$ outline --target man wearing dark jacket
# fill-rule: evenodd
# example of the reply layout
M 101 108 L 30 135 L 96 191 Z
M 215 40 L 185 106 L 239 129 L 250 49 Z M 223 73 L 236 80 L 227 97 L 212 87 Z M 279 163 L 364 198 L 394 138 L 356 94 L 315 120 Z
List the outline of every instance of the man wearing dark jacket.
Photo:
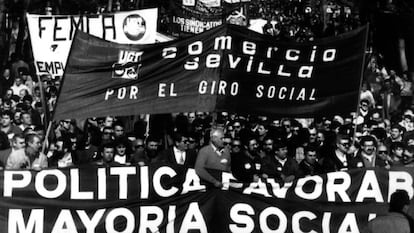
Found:
M 280 181 L 287 182 L 291 182 L 297 177 L 298 173 L 298 164 L 294 158 L 288 156 L 288 151 L 286 142 L 281 141 L 275 143 L 274 148 L 275 148 L 275 152 L 273 156 L 268 156 L 263 159 L 263 166 L 262 170 L 265 176 L 276 179 Z
M 162 150 L 156 160 L 164 163 L 168 165 L 177 166 L 182 166 L 186 168 L 194 168 L 195 163 L 197 155 L 195 150 L 188 149 L 189 142 L 187 137 L 180 133 L 175 133 L 173 136 L 174 146 L 163 151 Z

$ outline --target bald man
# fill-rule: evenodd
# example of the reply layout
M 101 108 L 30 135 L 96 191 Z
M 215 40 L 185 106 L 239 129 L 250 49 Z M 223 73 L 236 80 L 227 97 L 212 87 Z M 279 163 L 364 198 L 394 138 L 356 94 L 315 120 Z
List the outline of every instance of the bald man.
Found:
M 210 141 L 209 145 L 203 147 L 199 151 L 195 165 L 195 169 L 198 176 L 202 179 L 214 185 L 215 187 L 220 188 L 222 187 L 222 182 L 218 180 L 209 173 L 206 169 L 214 169 L 216 170 L 230 172 L 230 168 L 231 160 L 229 149 L 224 147 L 223 139 L 224 137 L 224 132 L 222 128 L 212 128 L 210 132 Z

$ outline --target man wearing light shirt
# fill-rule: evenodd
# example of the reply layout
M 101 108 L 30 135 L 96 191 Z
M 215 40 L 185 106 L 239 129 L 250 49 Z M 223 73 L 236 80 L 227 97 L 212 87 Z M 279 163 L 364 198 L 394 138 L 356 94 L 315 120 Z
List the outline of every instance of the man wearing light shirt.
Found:
M 351 158 L 349 162 L 349 168 L 364 168 L 381 167 L 385 167 L 386 165 L 384 160 L 378 159 L 376 154 L 377 150 L 377 142 L 375 138 L 371 136 L 367 135 L 369 136 L 363 136 L 360 140 L 360 144 L 361 148 L 360 149 L 357 153 L 355 157 Z
M 224 132 L 222 128 L 212 128 L 210 132 L 210 143 L 202 148 L 199 151 L 195 165 L 195 169 L 198 176 L 202 179 L 214 185 L 215 187 L 220 188 L 223 186 L 221 181 L 218 180 L 207 171 L 207 169 L 212 169 L 222 171 L 230 172 L 230 166 L 231 162 L 230 151 L 224 147 L 223 138 L 224 140 Z
M 161 152 L 156 161 L 160 161 L 172 166 L 176 166 L 177 165 L 181 167 L 188 168 L 194 168 L 195 163 L 197 155 L 195 150 L 188 149 L 188 143 L 189 145 L 188 137 L 180 133 L 175 133 L 173 136 L 174 146 L 165 150 Z

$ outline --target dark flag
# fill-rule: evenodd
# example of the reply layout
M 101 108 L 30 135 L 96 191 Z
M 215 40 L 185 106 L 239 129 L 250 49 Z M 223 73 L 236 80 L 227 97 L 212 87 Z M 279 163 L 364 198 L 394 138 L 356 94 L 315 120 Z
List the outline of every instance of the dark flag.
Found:
M 308 117 L 345 113 L 356 110 L 364 58 L 367 33 L 367 26 L 333 38 L 327 38 L 304 43 L 274 41 L 274 38 L 254 32 L 236 25 L 223 25 L 192 37 L 164 43 L 147 45 L 124 45 L 102 40 L 79 31 L 73 41 L 55 114 L 55 119 L 89 117 L 93 116 L 149 114 L 196 111 L 223 111 L 281 116 Z

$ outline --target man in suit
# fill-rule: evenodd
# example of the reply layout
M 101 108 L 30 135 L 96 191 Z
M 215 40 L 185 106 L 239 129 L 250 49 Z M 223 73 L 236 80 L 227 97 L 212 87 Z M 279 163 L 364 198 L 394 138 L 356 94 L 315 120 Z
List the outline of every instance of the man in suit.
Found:
M 349 136 L 340 134 L 338 134 L 336 138 L 336 148 L 331 150 L 326 150 L 326 154 L 322 155 L 321 163 L 322 165 L 323 170 L 325 173 L 339 171 L 347 170 L 349 166 L 350 155 L 349 154 L 351 143 Z
M 222 128 L 212 128 L 210 132 L 210 143 L 199 150 L 195 165 L 195 169 L 198 176 L 202 179 L 214 185 L 215 187 L 220 188 L 223 186 L 222 182 L 218 180 L 209 173 L 206 169 L 214 169 L 216 170 L 230 172 L 230 166 L 231 162 L 230 151 L 224 145 L 223 140 L 224 136 L 224 132 Z
M 195 163 L 197 155 L 196 151 L 188 148 L 189 142 L 188 137 L 180 133 L 174 133 L 173 138 L 174 146 L 165 150 L 161 152 L 156 161 L 161 161 L 168 165 L 177 166 L 181 166 L 185 168 L 194 168 Z
M 356 154 L 356 156 L 351 158 L 349 162 L 349 168 L 360 168 L 385 167 L 386 165 L 385 161 L 377 157 L 377 142 L 375 138 L 371 136 L 368 135 L 366 136 L 361 137 L 360 142 L 360 147 L 361 147 Z

